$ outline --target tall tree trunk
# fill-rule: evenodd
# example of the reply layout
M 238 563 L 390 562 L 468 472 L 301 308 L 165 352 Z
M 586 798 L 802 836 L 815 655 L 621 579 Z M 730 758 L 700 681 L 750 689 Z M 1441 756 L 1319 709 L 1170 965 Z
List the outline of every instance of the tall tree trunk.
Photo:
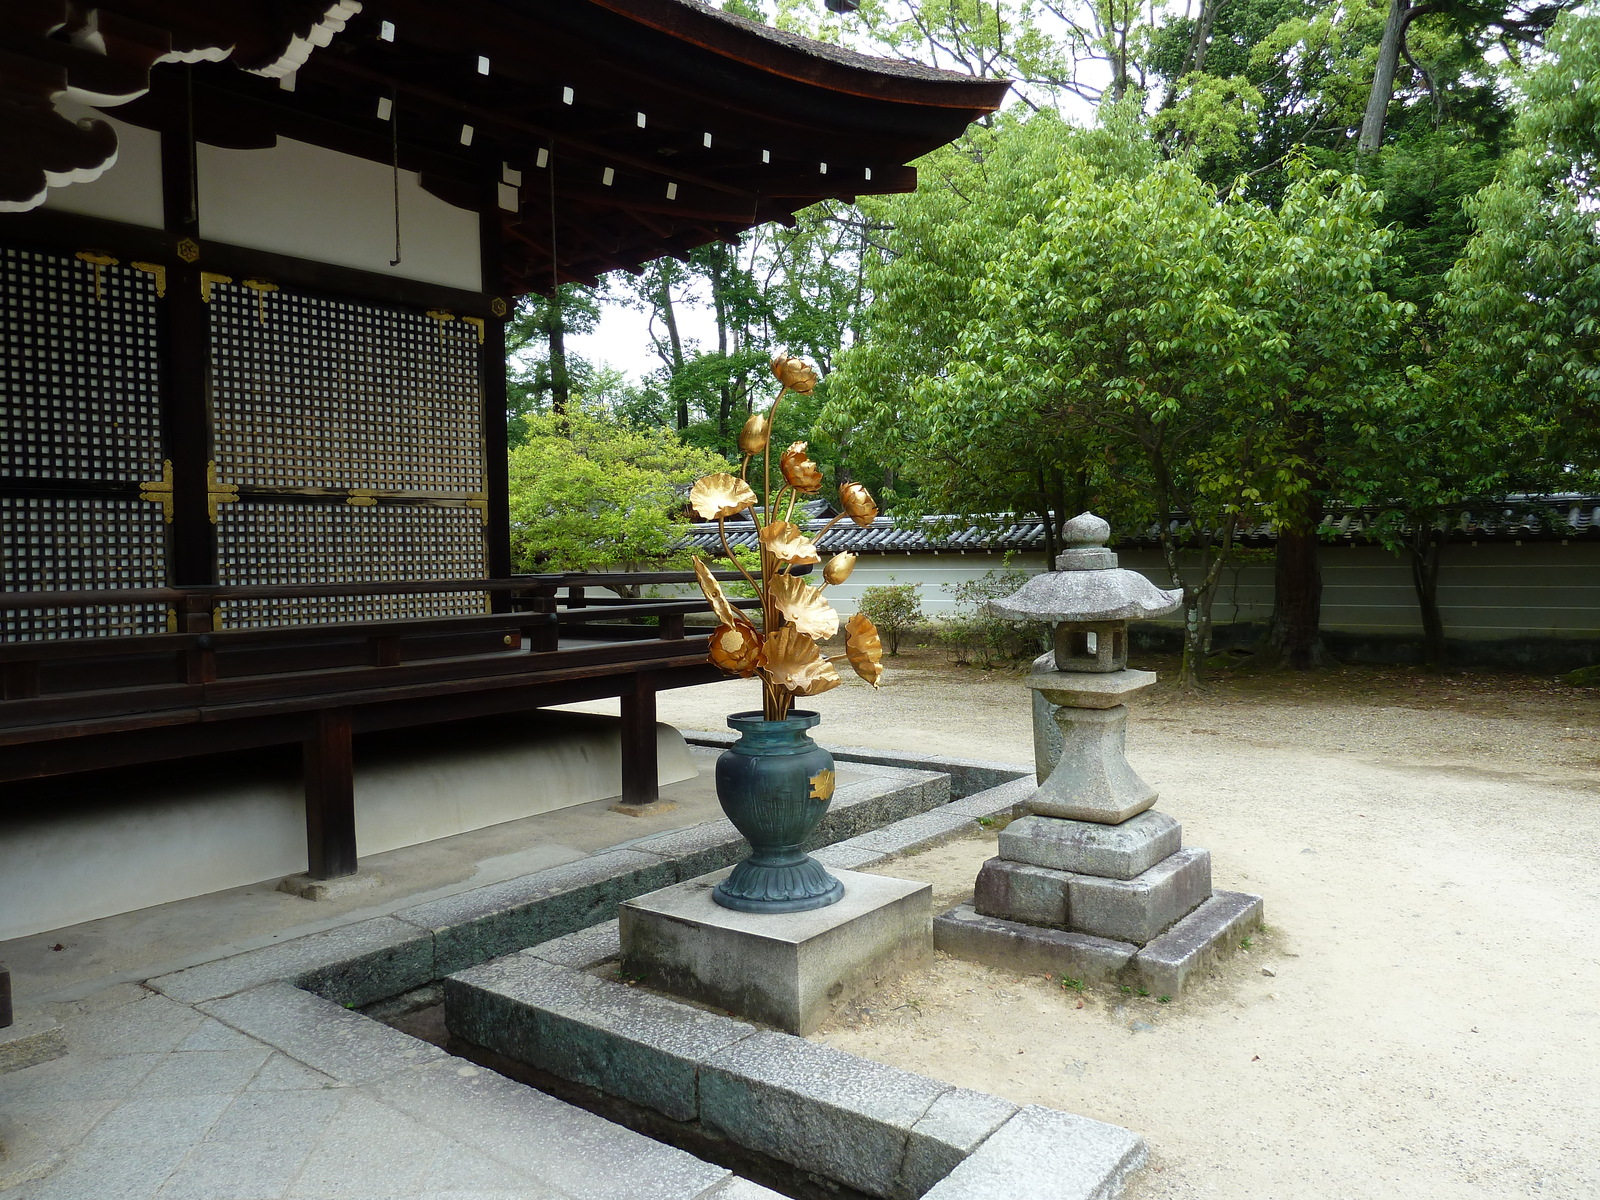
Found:
M 711 289 L 717 332 L 717 351 L 724 365 L 724 375 L 719 385 L 718 428 L 719 440 L 727 441 L 733 397 L 731 383 L 725 372 L 729 346 L 727 307 L 725 292 L 725 269 L 727 257 L 727 246 L 719 246 L 712 262 Z
M 565 415 L 570 399 L 570 377 L 564 340 L 566 332 L 561 290 L 559 286 L 552 294 L 548 310 L 547 326 L 552 412 L 559 416 Z
M 1443 6 L 1434 0 L 1414 6 L 1406 0 L 1390 0 L 1389 10 L 1379 47 L 1371 87 L 1362 122 L 1357 151 L 1364 154 L 1375 153 L 1381 148 L 1389 105 L 1393 95 L 1395 77 L 1400 60 L 1405 53 L 1406 32 L 1411 21 L 1424 14 L 1436 11 Z
M 1287 523 L 1278 530 L 1274 573 L 1275 591 L 1274 610 L 1267 636 L 1267 651 L 1284 665 L 1298 671 L 1328 664 L 1331 660 L 1320 638 L 1322 580 L 1320 566 L 1320 543 L 1317 532 L 1322 514 L 1321 501 L 1316 499 L 1299 518 Z
M 667 329 L 672 356 L 670 370 L 672 377 L 676 378 L 683 368 L 683 351 L 668 277 L 663 269 L 660 278 L 660 283 L 655 302 L 657 310 L 660 314 Z M 680 392 L 677 402 L 676 426 L 679 431 L 686 429 L 689 423 L 688 397 Z
M 1444 625 L 1438 599 L 1438 574 L 1445 542 L 1444 534 L 1435 528 L 1432 522 L 1418 519 L 1414 524 L 1408 546 L 1413 584 L 1418 603 L 1424 638 L 1425 660 L 1428 666 L 1438 668 L 1446 665 L 1447 652 Z
M 1180 73 L 1180 78 L 1187 73 L 1203 72 L 1215 19 L 1226 0 L 1202 0 L 1201 10 L 1193 31 L 1184 69 Z

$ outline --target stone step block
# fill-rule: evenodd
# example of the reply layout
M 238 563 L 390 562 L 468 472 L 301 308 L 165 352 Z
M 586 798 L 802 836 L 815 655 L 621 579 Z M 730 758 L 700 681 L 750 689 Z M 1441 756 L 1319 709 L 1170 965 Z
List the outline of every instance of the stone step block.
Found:
M 1177 995 L 1195 975 L 1216 962 L 1223 953 L 1233 950 L 1248 933 L 1261 927 L 1264 919 L 1264 902 L 1260 896 L 1234 892 L 1217 892 L 1212 897 L 1143 948 L 1134 960 L 1133 968 L 1143 987 L 1157 995 Z
M 569 1081 L 595 1088 L 686 1122 L 698 1119 L 698 1071 L 701 1061 L 756 1032 L 753 1026 L 634 988 L 621 987 L 579 971 L 549 963 L 524 952 L 452 976 L 445 981 L 445 1016 L 451 1033 Z
M 923 1200 L 1044 1200 L 1107 1200 L 1119 1194 L 1126 1178 L 1145 1163 L 1148 1151 L 1142 1138 L 1128 1129 L 1032 1104 L 1022 1109 L 926 1195 Z
M 1002 859 L 1073 873 L 1129 881 L 1181 849 L 1182 824 L 1166 814 L 1148 810 L 1117 825 L 1033 815 L 1014 821 L 999 835 L 999 852 Z
M 29 1013 L 17 1017 L 13 1024 L 0 1030 L 0 1074 L 23 1069 L 64 1056 L 68 1052 L 59 1021 L 42 1013 Z
M 1169 927 L 1205 902 L 1211 896 L 1211 866 L 1209 850 L 1193 849 L 1179 851 L 1130 881 L 1073 874 L 1068 881 L 1067 923 L 1071 929 L 1103 937 L 1143 945 L 1161 936 Z
M 935 948 L 956 957 L 1023 972 L 1044 973 L 1092 982 L 1116 981 L 1138 951 L 1135 945 L 1076 932 L 1034 926 L 981 915 L 965 904 L 934 918 Z

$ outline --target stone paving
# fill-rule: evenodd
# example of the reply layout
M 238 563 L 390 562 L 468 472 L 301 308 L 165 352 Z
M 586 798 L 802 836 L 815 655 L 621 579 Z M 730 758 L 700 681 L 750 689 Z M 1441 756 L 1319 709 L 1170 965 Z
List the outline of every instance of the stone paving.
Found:
M 318 1070 L 206 1013 L 137 984 L 125 984 L 72 1004 L 50 1006 L 72 1050 L 67 1057 L 0 1077 L 0 1189 L 9 1200 L 397 1200 L 619 1200 L 675 1197 L 753 1200 L 775 1194 L 708 1164 L 350 1013 L 388 1045 L 386 1054 L 361 1045 L 343 1062 Z M 307 1004 L 329 1003 L 282 984 Z
M 646 861 L 636 891 L 712 866 L 736 848 L 737 836 L 720 821 L 658 836 L 653 855 L 620 848 L 385 915 L 355 912 L 328 928 L 239 953 L 238 945 L 191 957 L 184 970 L 95 988 L 73 983 L 55 1002 L 35 1001 L 23 1011 L 55 1019 L 69 1051 L 64 1057 L 0 1075 L 0 1194 L 11 1200 L 695 1200 L 769 1200 L 777 1194 L 714 1165 L 458 1058 L 334 1002 L 364 1003 L 456 969 L 454 932 L 484 926 L 482 953 L 502 953 L 503 932 L 533 911 L 553 912 L 574 929 L 595 918 L 577 900 L 636 859 Z M 879 766 L 851 767 L 862 781 L 840 790 L 833 837 L 857 834 L 949 798 L 943 777 Z M 973 821 L 965 801 L 947 806 L 938 828 L 905 829 L 907 847 L 949 837 Z M 439 930 L 423 918 L 436 908 L 449 911 Z M 325 979 L 318 969 L 340 961 L 343 974 Z

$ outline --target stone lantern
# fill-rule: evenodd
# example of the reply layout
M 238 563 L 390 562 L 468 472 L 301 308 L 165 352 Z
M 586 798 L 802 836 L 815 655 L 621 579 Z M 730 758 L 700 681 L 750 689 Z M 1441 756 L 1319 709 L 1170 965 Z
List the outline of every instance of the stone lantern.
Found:
M 1118 568 L 1107 522 L 1087 512 L 1067 522 L 1056 571 L 1036 575 L 1011 596 L 991 602 L 989 611 L 1004 618 L 1053 624 L 1053 647 L 1025 682 L 1036 698 L 1035 741 L 1039 786 L 1021 805 L 1024 814 L 1000 832 L 999 855 L 980 868 L 973 905 L 950 910 L 935 921 L 936 945 L 949 953 L 1015 969 L 1042 970 L 1081 980 L 1117 980 L 1138 983 L 1153 994 L 1176 995 L 1193 970 L 1261 924 L 1263 901 L 1254 895 L 1212 891 L 1209 851 L 1183 848 L 1179 821 L 1153 810 L 1158 794 L 1125 761 L 1126 700 L 1156 684 L 1156 673 L 1127 668 L 1129 620 L 1160 616 L 1180 607 L 1181 591 L 1160 589 L 1136 572 Z

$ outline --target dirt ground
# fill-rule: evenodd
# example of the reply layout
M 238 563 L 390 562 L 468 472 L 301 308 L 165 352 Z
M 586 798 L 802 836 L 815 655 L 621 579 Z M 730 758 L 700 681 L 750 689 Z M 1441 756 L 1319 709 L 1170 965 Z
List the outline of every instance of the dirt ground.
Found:
M 1600 692 L 1514 675 L 1433 675 L 1405 669 L 1349 668 L 1300 676 L 1227 677 L 1198 697 L 1163 686 L 1133 704 L 1129 760 L 1163 795 L 1158 807 L 1184 822 L 1186 843 L 1212 850 L 1216 886 L 1264 894 L 1269 929 L 1209 981 L 1170 1003 L 942 959 L 816 1036 L 853 1052 L 957 1083 L 1126 1125 L 1148 1138 L 1153 1158 L 1124 1194 L 1132 1200 L 1539 1196 L 1591 1200 L 1600 1194 L 1600 733 Z M 952 667 L 938 651 L 915 651 L 895 659 L 879 695 L 853 681 L 808 703 L 825 714 L 818 740 L 1030 762 L 1027 694 L 1013 674 Z M 978 864 L 994 852 L 992 833 L 886 865 L 883 873 L 933 881 L 941 908 L 968 897 Z M 733 682 L 662 694 L 660 717 L 685 728 L 721 729 L 725 713 L 757 704 L 754 686 Z

